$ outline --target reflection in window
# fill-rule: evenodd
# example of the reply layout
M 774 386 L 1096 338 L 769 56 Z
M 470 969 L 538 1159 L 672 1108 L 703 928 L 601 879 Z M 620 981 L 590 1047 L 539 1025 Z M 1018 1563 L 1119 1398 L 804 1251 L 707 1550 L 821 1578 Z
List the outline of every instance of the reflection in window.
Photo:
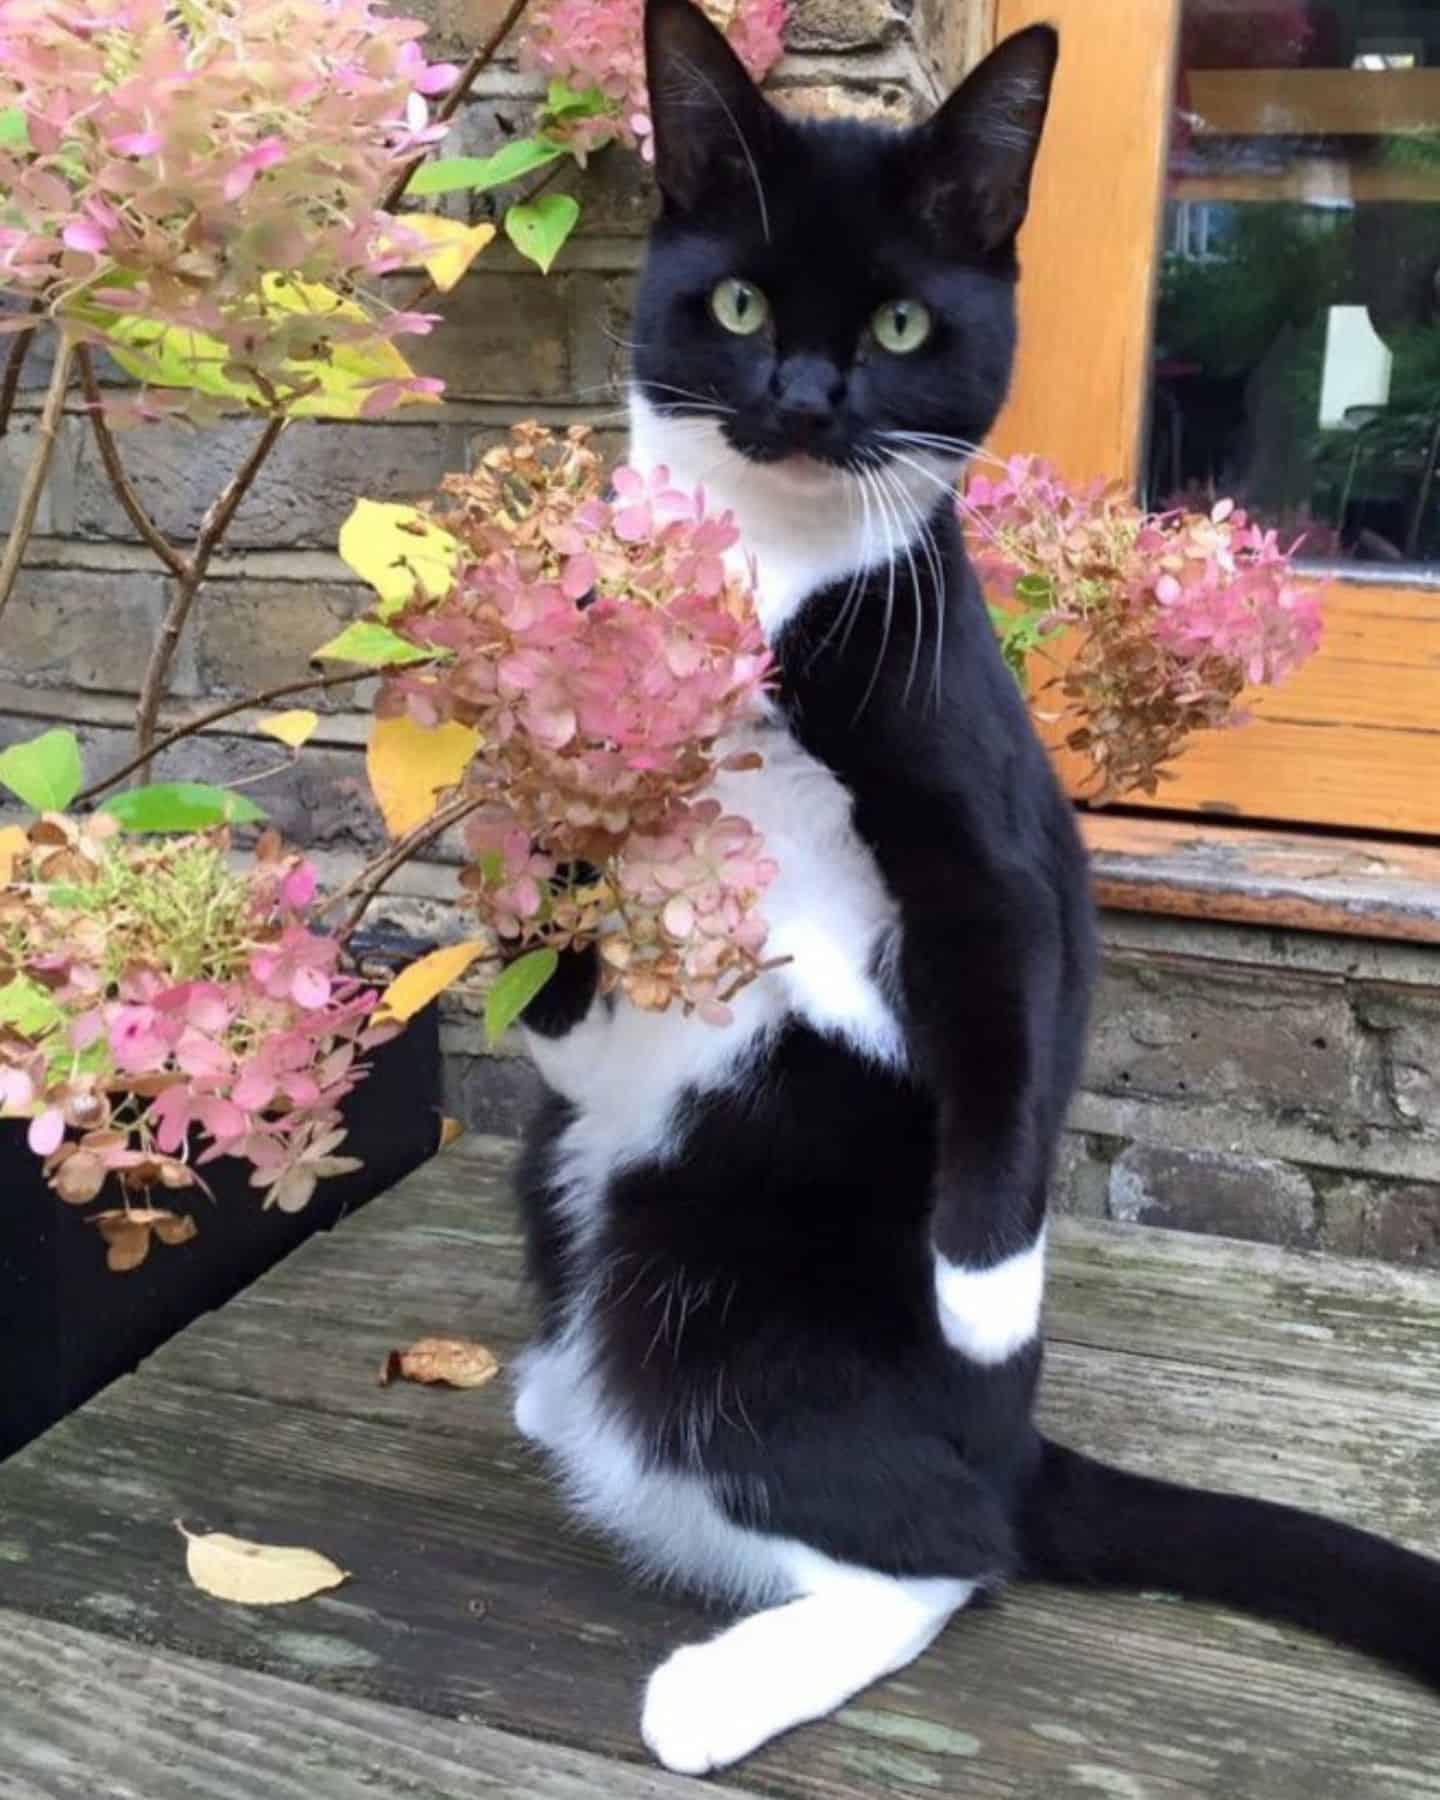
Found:
M 1262 521 L 1306 538 L 1306 554 L 1379 562 L 1440 560 L 1440 5 L 1376 0 L 1185 0 L 1156 320 L 1147 487 L 1153 505 L 1234 494 Z

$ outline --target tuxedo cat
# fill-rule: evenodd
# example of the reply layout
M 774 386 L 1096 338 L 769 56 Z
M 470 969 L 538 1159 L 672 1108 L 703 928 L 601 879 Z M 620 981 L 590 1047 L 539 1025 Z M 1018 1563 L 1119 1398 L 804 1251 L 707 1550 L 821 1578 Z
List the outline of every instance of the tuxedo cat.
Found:
M 530 1044 L 552 1096 L 530 1134 L 520 1179 L 542 1327 L 520 1370 L 516 1424 L 547 1452 L 577 1512 L 618 1541 L 639 1569 L 729 1601 L 748 1615 L 708 1642 L 677 1650 L 648 1681 L 641 1731 L 663 1764 L 696 1773 L 727 1764 L 913 1659 L 975 1594 L 1017 1576 L 1174 1590 L 1323 1630 L 1440 1683 L 1440 1566 L 1351 1529 L 1275 1505 L 1182 1489 L 1110 1469 L 1041 1438 L 1029 1417 L 1039 1369 L 1047 1178 L 1080 1060 L 1096 952 L 1086 867 L 1072 818 L 999 652 L 956 525 L 952 485 L 1002 405 L 1015 341 L 1016 244 L 1057 53 L 1055 33 L 1039 26 L 1009 39 L 918 129 L 786 120 L 759 94 L 719 33 L 688 0 L 648 0 L 647 45 L 661 199 L 635 315 L 632 456 L 733 510 L 758 568 L 760 610 L 779 670 L 764 717 L 741 735 L 764 767 L 722 777 L 722 799 L 761 830 L 781 872 L 763 900 L 776 967 L 741 993 L 725 1028 L 597 996 L 594 957 L 572 953 L 527 1017 Z

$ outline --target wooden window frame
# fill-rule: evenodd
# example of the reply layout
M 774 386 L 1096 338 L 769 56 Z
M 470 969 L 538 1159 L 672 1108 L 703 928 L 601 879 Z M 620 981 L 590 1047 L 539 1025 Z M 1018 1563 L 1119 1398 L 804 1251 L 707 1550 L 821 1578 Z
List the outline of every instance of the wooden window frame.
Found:
M 1021 350 L 1012 397 L 991 441 L 999 451 L 1041 453 L 1074 480 L 1100 476 L 1137 482 L 1145 439 L 1152 323 L 1181 0 L 997 0 L 996 36 L 1042 20 L 1059 25 L 1063 49 L 1051 115 L 1036 172 L 1031 215 L 1021 238 Z M 1326 631 L 1322 649 L 1291 682 L 1245 698 L 1253 720 L 1240 730 L 1196 734 L 1155 800 L 1126 796 L 1126 812 L 1206 815 L 1218 819 L 1440 840 L 1440 581 L 1378 580 L 1373 566 L 1333 565 L 1324 571 Z M 1083 766 L 1060 746 L 1055 757 L 1072 792 L 1084 795 Z M 1234 104 L 1247 104 L 1239 84 Z

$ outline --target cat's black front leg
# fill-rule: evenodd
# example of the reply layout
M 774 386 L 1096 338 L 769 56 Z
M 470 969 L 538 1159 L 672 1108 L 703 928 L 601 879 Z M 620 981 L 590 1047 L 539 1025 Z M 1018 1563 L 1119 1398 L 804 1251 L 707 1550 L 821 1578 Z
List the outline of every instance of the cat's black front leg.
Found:
M 1057 1090 L 1068 1059 L 1056 1037 L 1065 1027 L 1061 992 L 1066 970 L 1066 947 L 1054 899 L 1042 883 L 1026 877 L 1009 880 L 970 905 L 941 894 L 905 908 L 900 963 L 902 996 L 915 1068 L 938 1102 L 938 1128 L 932 1232 L 937 1253 L 949 1264 L 984 1270 L 1026 1251 L 1043 1226 L 1046 1190 L 1065 1096 Z

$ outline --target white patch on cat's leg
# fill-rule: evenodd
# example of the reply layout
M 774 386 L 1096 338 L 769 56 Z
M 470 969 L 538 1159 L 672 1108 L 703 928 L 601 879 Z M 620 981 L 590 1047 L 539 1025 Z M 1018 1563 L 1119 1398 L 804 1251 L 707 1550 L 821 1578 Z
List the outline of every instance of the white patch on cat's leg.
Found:
M 1044 1287 L 1045 1235 L 1044 1228 L 1029 1247 L 990 1267 L 977 1268 L 951 1263 L 937 1254 L 935 1261 L 936 1293 L 942 1330 L 949 1345 L 983 1365 L 1000 1364 L 1032 1341 L 1038 1334 Z
M 841 1570 L 815 1592 L 741 1621 L 709 1642 L 679 1649 L 653 1673 L 647 1686 L 641 1724 L 643 1738 L 660 1763 L 677 1772 L 699 1774 L 734 1763 L 774 1737 L 802 1723 L 826 1716 L 867 1686 L 905 1666 L 930 1645 L 952 1614 L 971 1599 L 976 1583 L 942 1579 L 895 1579 L 858 1570 Z

